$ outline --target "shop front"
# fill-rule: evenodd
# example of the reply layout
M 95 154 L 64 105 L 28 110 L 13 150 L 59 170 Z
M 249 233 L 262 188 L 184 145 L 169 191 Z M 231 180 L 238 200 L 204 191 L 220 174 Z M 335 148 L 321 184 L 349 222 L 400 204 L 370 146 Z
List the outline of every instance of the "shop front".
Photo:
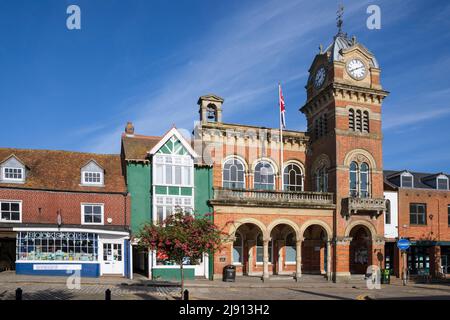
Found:
M 17 274 L 56 276 L 65 276 L 78 272 L 83 277 L 98 277 L 105 274 L 110 274 L 124 276 L 130 276 L 129 260 L 129 235 L 125 232 L 106 233 L 102 230 L 62 229 L 22 229 L 18 228 L 16 238 L 16 262 L 15 266 Z

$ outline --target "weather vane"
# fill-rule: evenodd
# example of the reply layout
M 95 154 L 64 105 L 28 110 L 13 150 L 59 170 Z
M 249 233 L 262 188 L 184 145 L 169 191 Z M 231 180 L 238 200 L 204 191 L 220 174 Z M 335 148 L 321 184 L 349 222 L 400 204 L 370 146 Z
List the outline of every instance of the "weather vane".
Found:
M 343 21 L 344 8 L 343 4 L 340 4 L 337 12 L 337 16 L 336 21 L 337 19 L 338 35 L 344 34 L 343 33 L 342 31 Z

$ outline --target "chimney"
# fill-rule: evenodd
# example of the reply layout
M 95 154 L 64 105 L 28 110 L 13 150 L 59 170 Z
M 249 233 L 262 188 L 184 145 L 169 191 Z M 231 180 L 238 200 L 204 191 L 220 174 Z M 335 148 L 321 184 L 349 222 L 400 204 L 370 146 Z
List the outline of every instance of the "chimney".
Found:
M 128 135 L 134 135 L 134 127 L 132 123 L 133 122 L 127 122 L 127 124 L 125 128 L 125 133 Z

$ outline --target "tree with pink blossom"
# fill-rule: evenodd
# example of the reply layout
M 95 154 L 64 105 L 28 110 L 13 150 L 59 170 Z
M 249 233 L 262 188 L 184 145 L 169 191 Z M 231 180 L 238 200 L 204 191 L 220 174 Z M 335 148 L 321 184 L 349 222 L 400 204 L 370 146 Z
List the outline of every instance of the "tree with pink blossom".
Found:
M 172 262 L 180 265 L 181 283 L 181 296 L 184 291 L 184 264 L 188 259 L 191 264 L 197 264 L 205 253 L 211 256 L 217 251 L 221 249 L 222 245 L 227 239 L 227 235 L 218 228 L 212 221 L 210 213 L 202 216 L 196 216 L 184 214 L 182 210 L 178 208 L 175 213 L 169 216 L 160 224 L 146 224 L 141 230 L 139 237 L 139 245 L 152 251 L 156 251 L 158 259 Z

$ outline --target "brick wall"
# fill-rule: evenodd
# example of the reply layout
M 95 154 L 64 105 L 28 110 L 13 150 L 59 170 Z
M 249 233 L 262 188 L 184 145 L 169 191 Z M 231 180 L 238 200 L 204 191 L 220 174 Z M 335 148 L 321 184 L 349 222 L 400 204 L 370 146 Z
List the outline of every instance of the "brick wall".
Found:
M 12 189 L 0 189 L 0 200 L 22 200 L 22 223 L 33 223 L 52 224 L 56 223 L 57 215 L 57 211 L 60 210 L 62 218 L 63 224 L 81 224 L 81 203 L 100 203 L 104 204 L 104 219 L 105 225 L 109 225 L 107 222 L 108 217 L 113 219 L 111 225 L 120 226 L 129 226 L 130 222 L 130 197 L 122 194 L 81 193 L 60 192 Z

